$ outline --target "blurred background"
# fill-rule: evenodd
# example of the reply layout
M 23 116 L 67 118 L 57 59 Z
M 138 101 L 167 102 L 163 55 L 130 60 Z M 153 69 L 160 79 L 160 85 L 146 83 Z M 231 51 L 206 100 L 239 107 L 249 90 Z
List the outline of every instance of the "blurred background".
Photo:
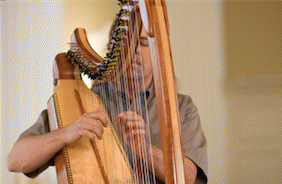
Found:
M 282 1 L 270 1 L 231 0 L 220 1 L 208 0 L 166 0 L 169 18 L 172 52 L 176 76 L 180 81 L 180 92 L 191 96 L 199 110 L 204 131 L 208 141 L 209 175 L 209 183 L 262 183 L 282 183 L 282 128 L 281 124 L 282 114 L 282 68 L 281 64 L 282 48 Z M 75 28 L 82 27 L 86 29 L 90 43 L 95 50 L 103 55 L 108 37 L 108 30 L 119 8 L 116 0 L 73 0 L 63 1 L 39 0 L 11 1 L 0 1 L 1 29 L 1 71 L 0 75 L 1 81 L 1 107 L 0 112 L 1 122 L 1 183 L 56 183 L 56 177 L 55 168 L 50 168 L 35 179 L 29 179 L 22 174 L 8 172 L 6 166 L 6 158 L 14 143 L 22 132 L 33 124 L 42 110 L 46 108 L 46 103 L 52 94 L 52 64 L 56 55 L 69 49 L 70 36 Z

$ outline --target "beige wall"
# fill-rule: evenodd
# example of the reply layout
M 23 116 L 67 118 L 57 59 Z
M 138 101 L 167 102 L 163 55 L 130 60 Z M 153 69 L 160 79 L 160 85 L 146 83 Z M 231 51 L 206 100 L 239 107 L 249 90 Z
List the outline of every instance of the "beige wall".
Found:
M 246 2 L 232 2 L 224 3 L 223 13 L 224 17 L 225 35 L 226 53 L 226 75 L 228 84 L 230 87 L 234 86 L 238 87 L 251 86 L 257 86 L 282 85 L 281 75 L 282 71 L 281 61 L 282 53 L 281 54 L 282 47 L 281 43 L 282 39 L 281 33 L 282 29 L 282 21 L 280 12 L 281 12 L 282 3 L 278 1 L 272 2 L 263 1 L 263 2 L 252 1 Z
M 220 90 L 220 85 L 223 75 L 223 45 L 221 39 L 223 34 L 220 15 L 222 7 L 221 3 L 214 1 L 171 1 L 167 2 L 170 21 L 171 37 L 172 51 L 174 62 L 176 75 L 180 82 L 180 92 L 191 96 L 199 111 L 201 117 L 202 125 L 208 141 L 209 177 L 210 183 L 226 183 L 227 158 L 225 138 L 226 136 L 224 100 Z
M 282 144 L 281 137 L 282 130 L 281 126 L 282 112 L 282 75 L 281 55 L 282 47 L 281 43 L 282 39 L 282 26 L 281 11 L 282 5 L 281 1 L 239 1 L 224 3 L 223 8 L 224 22 L 225 62 L 226 69 L 224 97 L 227 105 L 226 114 L 227 135 L 229 159 L 229 183 L 281 183 Z
M 2 126 L 1 123 L 2 122 L 1 119 L 1 105 L 0 108 L 0 135 L 2 135 L 1 126 Z M 0 158 L 2 158 L 2 152 L 1 147 L 2 149 L 1 143 L 2 145 L 2 140 L 0 137 Z M 3 11 L 1 7 L 3 6 L 3 2 L 0 2 L 0 15 L 2 15 L 2 11 Z M 2 21 L 0 21 L 0 35 L 2 32 Z M 1 49 L 2 47 L 2 41 L 0 38 L 0 51 L 3 49 Z M 2 164 L 0 161 L 0 173 L 2 173 Z M 1 65 L 2 59 L 2 52 L 0 52 L 0 59 L 1 57 L 0 63 Z M 0 104 L 3 104 L 1 103 L 2 97 L 2 91 L 0 94 Z M 2 72 L 0 72 L 0 82 L 1 80 L 1 78 Z M 1 90 L 1 82 L 0 83 L 0 92 Z M 0 69 L 1 70 L 2 70 L 1 66 Z M 1 180 L 0 182 L 1 184 Z

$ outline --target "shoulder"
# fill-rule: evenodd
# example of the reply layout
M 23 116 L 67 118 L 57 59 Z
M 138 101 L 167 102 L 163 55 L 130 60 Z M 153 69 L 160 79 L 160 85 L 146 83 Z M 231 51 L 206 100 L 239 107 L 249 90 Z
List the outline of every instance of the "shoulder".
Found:
M 50 131 L 49 124 L 48 112 L 46 108 L 45 110 L 42 111 L 39 116 L 37 120 L 34 124 L 37 128 L 38 127 L 39 132 L 37 133 L 43 134 L 48 133 Z
M 196 118 L 199 114 L 198 115 L 198 110 L 192 99 L 189 95 L 179 94 L 178 92 L 177 97 L 178 95 L 178 100 L 180 116 L 183 120 L 189 118 L 187 119 L 192 119 Z
M 179 106 L 191 104 L 192 102 L 192 98 L 188 95 L 186 95 L 178 93 L 177 94 Z
M 19 138 L 20 139 L 30 136 L 44 134 L 49 132 L 50 131 L 49 124 L 48 114 L 46 109 L 42 111 L 37 119 L 34 124 L 22 133 Z

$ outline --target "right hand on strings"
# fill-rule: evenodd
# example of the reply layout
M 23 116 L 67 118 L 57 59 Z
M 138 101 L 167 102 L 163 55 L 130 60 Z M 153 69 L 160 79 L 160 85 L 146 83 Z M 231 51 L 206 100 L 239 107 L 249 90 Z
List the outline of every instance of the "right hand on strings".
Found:
M 104 131 L 104 127 L 108 127 L 108 123 L 106 117 L 104 116 L 104 112 L 102 106 L 99 106 L 97 110 L 94 112 L 89 112 L 85 113 L 79 118 L 71 124 L 68 126 L 63 128 L 62 131 L 62 139 L 65 144 L 70 144 L 75 142 L 79 140 L 82 136 L 86 136 L 90 139 L 94 141 L 96 136 L 100 140 Z

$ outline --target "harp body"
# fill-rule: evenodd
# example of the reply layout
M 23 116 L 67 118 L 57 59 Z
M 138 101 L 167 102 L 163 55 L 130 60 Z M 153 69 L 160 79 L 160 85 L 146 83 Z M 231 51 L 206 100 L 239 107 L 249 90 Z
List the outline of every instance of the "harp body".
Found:
M 106 183 L 99 164 L 101 162 L 109 182 L 112 183 L 134 183 L 132 175 L 131 167 L 127 159 L 112 125 L 110 122 L 108 127 L 104 129 L 103 139 L 101 140 L 96 139 L 96 143 L 99 154 L 99 158 L 97 158 L 90 139 L 86 137 L 82 137 L 78 142 L 68 145 L 59 152 L 55 159 L 56 170 L 57 172 L 58 183 L 71 183 L 80 184 L 94 183 L 101 184 Z M 77 90 L 81 97 L 81 100 L 86 112 L 91 112 L 96 111 L 101 104 L 99 97 L 85 85 L 83 81 L 79 79 L 69 78 L 65 78 L 63 79 L 59 79 L 54 93 L 48 102 L 48 112 L 50 128 L 50 131 L 70 125 L 82 115 L 80 109 L 78 101 L 76 99 L 75 90 Z M 67 64 L 71 65 L 71 63 L 63 63 L 68 61 L 64 53 L 57 55 L 56 61 L 58 69 L 55 73 L 63 75 L 63 72 L 67 73 L 66 66 Z M 60 71 L 61 64 L 62 62 L 64 67 L 63 71 Z M 69 69 L 73 67 L 70 65 Z M 73 71 L 67 71 L 73 73 Z

